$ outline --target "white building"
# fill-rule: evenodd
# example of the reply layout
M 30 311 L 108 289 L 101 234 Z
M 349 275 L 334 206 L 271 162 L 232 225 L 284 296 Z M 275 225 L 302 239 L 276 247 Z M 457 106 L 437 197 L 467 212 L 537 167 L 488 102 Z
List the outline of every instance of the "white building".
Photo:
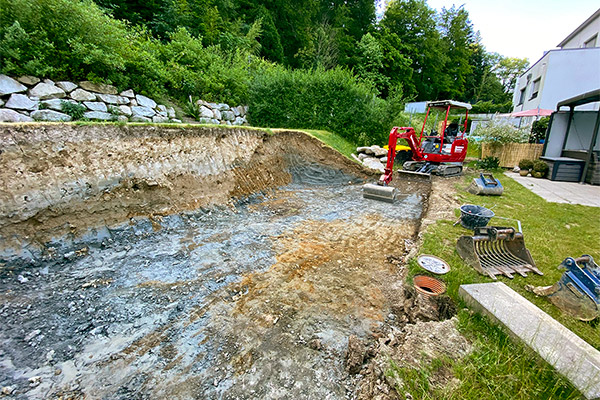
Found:
M 589 18 L 562 41 L 558 45 L 559 49 L 547 51 L 544 56 L 529 68 L 517 81 L 513 97 L 513 112 L 535 109 L 555 109 L 558 102 L 571 97 L 600 88 L 600 8 Z M 587 109 L 599 110 L 598 103 L 586 105 Z

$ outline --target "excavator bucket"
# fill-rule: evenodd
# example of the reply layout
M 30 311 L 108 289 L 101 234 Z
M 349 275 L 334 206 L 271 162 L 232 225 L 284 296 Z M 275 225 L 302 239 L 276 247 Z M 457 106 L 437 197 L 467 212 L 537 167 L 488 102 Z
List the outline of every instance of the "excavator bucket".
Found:
M 496 275 L 503 275 L 512 279 L 515 273 L 526 277 L 528 272 L 534 272 L 540 275 L 544 275 L 536 266 L 529 251 L 525 248 L 523 234 L 510 227 L 485 226 L 474 228 L 474 236 L 461 236 L 457 243 L 457 251 L 461 258 L 483 275 L 487 275 L 496 280 Z
M 590 321 L 600 316 L 600 268 L 595 263 L 592 257 L 587 255 L 575 259 L 568 257 L 560 264 L 559 269 L 566 269 L 559 281 L 552 286 L 544 287 L 534 287 L 528 284 L 525 288 L 530 291 L 539 296 L 545 296 L 552 303 L 563 311 L 583 321 Z
M 366 198 L 393 203 L 395 200 L 398 192 L 396 188 L 391 186 L 375 184 L 364 184 L 363 187 L 363 197 Z
M 471 184 L 467 189 L 468 192 L 473 194 L 480 195 L 494 195 L 498 196 L 503 194 L 503 187 L 499 180 L 493 177 L 492 173 L 480 173 L 480 178 L 474 178 Z

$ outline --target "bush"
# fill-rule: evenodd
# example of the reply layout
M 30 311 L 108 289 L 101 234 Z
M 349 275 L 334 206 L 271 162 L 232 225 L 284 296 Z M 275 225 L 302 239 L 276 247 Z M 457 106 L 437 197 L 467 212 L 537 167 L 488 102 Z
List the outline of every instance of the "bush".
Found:
M 74 103 L 62 100 L 60 104 L 61 104 L 61 111 L 70 116 L 71 116 L 72 120 L 79 120 L 83 119 L 84 114 L 88 108 L 78 103 Z
M 500 162 L 498 158 L 492 156 L 488 156 L 481 160 L 477 160 L 475 163 L 475 167 L 479 169 L 485 169 L 483 170 L 493 171 L 499 169 Z
M 529 141 L 531 143 L 539 143 L 545 139 L 546 131 L 549 124 L 550 117 L 545 117 L 533 122 L 530 134 Z
M 512 102 L 508 102 L 504 103 L 496 104 L 492 101 L 479 101 L 473 105 L 471 112 L 474 114 L 481 114 L 506 113 L 510 112 L 512 108 Z
M 517 128 L 510 124 L 498 122 L 499 121 L 491 120 L 486 126 L 477 128 L 474 134 L 481 137 L 481 142 L 494 144 L 515 143 L 528 143 L 529 134 L 526 130 Z
M 271 127 L 326 129 L 334 132 L 353 142 L 363 144 L 384 143 L 391 125 L 386 108 L 387 104 L 384 100 L 377 98 L 370 88 L 357 80 L 350 71 L 339 68 L 328 70 L 319 69 L 313 70 L 293 70 L 277 67 L 256 75 L 250 86 L 249 101 L 249 117 L 253 125 Z
M 530 170 L 533 168 L 533 164 L 534 164 L 532 160 L 524 159 L 520 161 L 518 165 L 521 170 Z
M 547 173 L 549 169 L 548 165 L 543 161 L 541 160 L 537 160 L 533 162 L 533 171 L 538 173 L 542 175 L 541 177 L 544 177 Z

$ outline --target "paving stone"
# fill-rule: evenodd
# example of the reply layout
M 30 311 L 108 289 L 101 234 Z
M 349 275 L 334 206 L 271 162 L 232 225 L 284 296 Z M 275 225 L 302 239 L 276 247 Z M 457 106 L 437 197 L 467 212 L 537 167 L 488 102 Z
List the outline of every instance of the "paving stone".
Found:
M 564 376 L 588 399 L 595 399 L 600 397 L 600 352 L 502 282 L 461 285 L 458 292 L 468 305 L 479 312 L 489 316 L 507 329 L 510 334 L 532 349 Z

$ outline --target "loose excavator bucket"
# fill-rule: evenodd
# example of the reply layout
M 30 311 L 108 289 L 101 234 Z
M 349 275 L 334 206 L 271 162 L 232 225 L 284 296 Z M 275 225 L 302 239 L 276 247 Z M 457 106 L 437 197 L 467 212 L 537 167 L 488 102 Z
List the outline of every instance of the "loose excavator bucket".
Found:
M 474 228 L 474 236 L 461 236 L 457 243 L 457 250 L 462 259 L 483 275 L 487 275 L 495 280 L 497 275 L 501 274 L 512 279 L 514 272 L 526 277 L 528 272 L 532 271 L 538 274 L 543 275 L 537 268 L 531 256 L 530 252 L 526 249 L 522 233 L 517 231 L 513 228 L 490 226 Z
M 574 317 L 584 321 L 590 321 L 600 316 L 600 268 L 595 263 L 592 257 L 587 255 L 575 259 L 568 257 L 560 264 L 559 269 L 566 269 L 559 281 L 552 286 L 544 287 L 534 287 L 528 284 L 525 288 L 539 296 L 544 296 L 558 308 Z

